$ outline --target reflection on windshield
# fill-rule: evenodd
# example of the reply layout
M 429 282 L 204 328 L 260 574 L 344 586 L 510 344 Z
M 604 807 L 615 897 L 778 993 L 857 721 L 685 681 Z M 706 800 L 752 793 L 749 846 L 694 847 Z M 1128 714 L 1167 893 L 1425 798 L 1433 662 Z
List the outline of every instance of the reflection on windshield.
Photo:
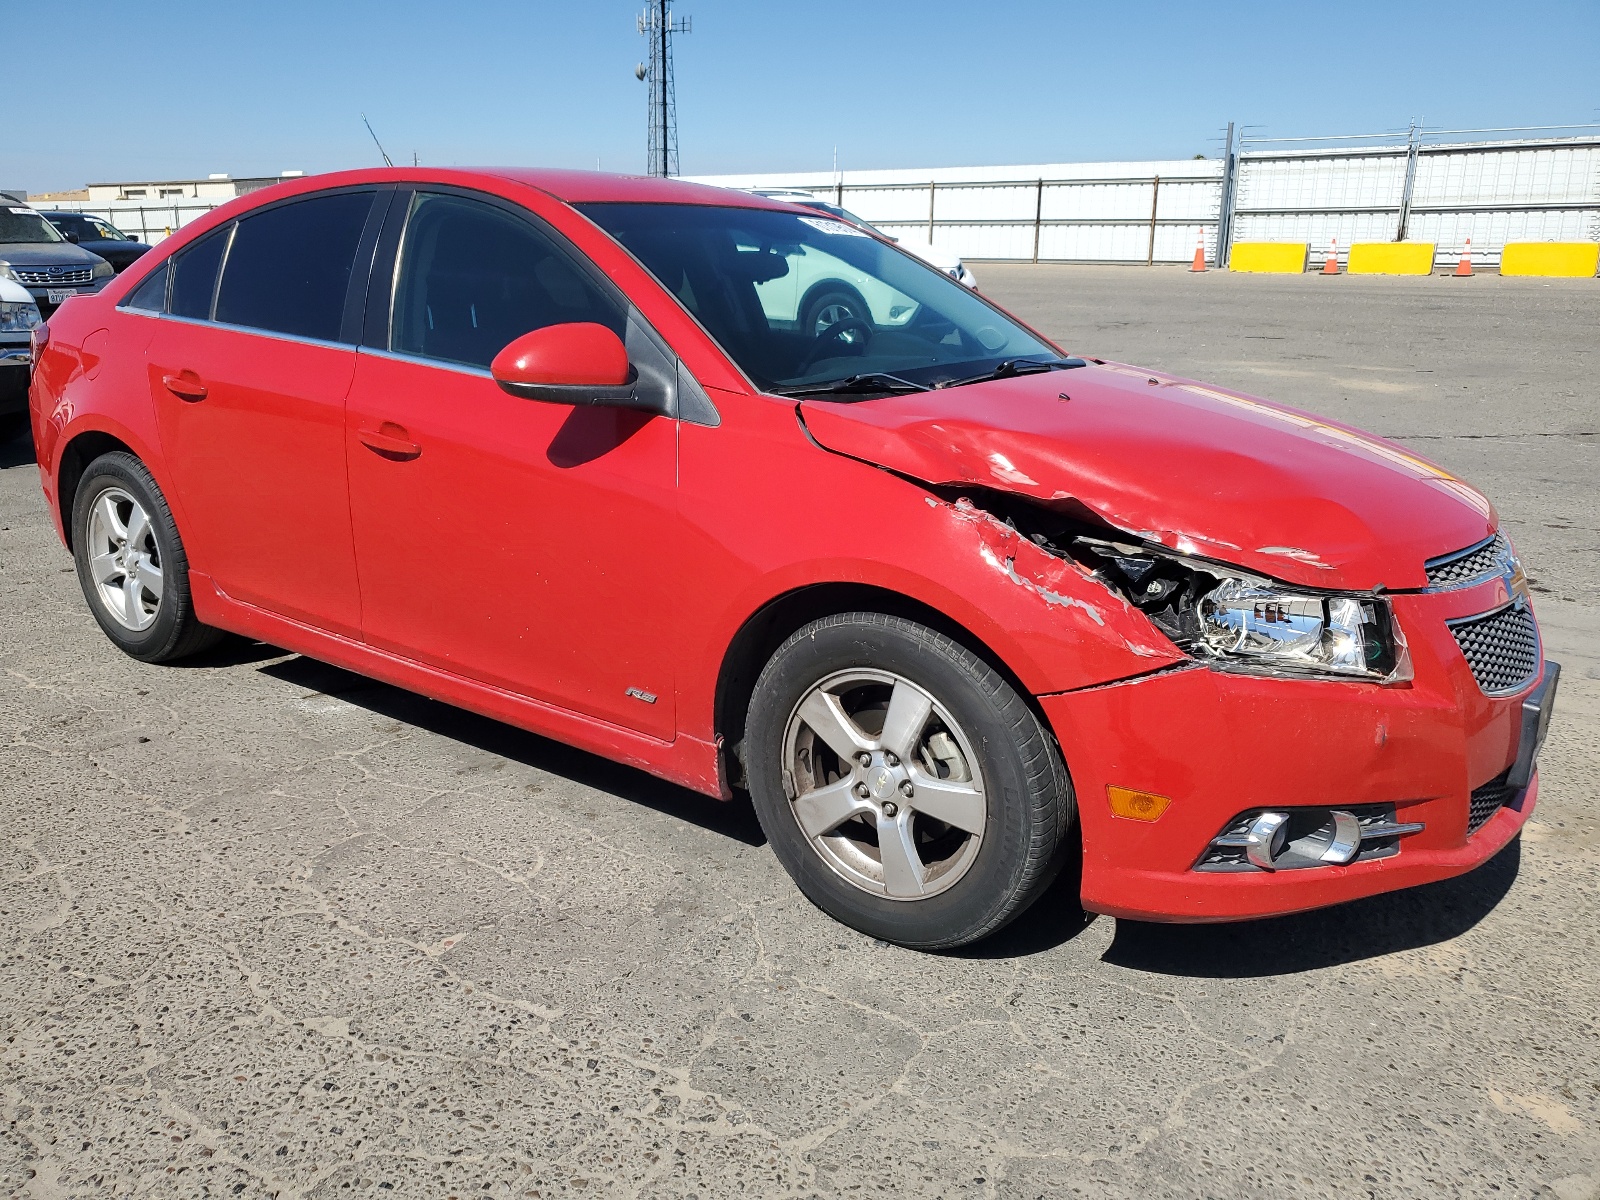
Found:
M 1055 350 L 956 282 L 891 245 L 832 217 L 765 210 L 682 205 L 595 203 L 578 207 L 615 237 L 677 297 L 759 388 L 782 391 L 820 390 L 854 376 L 891 376 L 924 387 L 982 375 L 1008 359 L 1058 357 Z
M 52 243 L 64 241 L 62 237 L 45 219 L 32 209 L 12 206 L 0 207 L 0 244 L 35 243 Z

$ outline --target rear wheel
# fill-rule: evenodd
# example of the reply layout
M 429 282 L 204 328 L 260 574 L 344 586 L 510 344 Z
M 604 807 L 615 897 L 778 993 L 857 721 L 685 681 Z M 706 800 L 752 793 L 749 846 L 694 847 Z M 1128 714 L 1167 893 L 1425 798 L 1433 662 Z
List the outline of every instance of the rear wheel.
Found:
M 746 770 L 758 815 L 777 856 L 807 896 L 840 921 L 884 940 L 925 949 L 949 948 L 987 937 L 1023 911 L 1053 879 L 1074 812 L 1071 787 L 1055 745 L 1025 701 L 995 670 L 961 645 L 914 622 L 882 614 L 856 613 L 824 618 L 799 631 L 776 652 L 757 682 L 747 722 Z
M 151 662 L 172 661 L 208 648 L 222 638 L 222 632 L 202 624 L 194 617 L 186 556 L 168 505 L 146 467 L 130 453 L 112 452 L 92 461 L 79 482 L 72 515 L 74 557 L 80 583 L 95 619 L 110 639 L 132 657 Z
M 802 332 L 815 340 L 841 321 L 852 319 L 871 325 L 873 316 L 860 295 L 851 290 L 836 288 L 817 294 L 808 301 L 802 319 Z M 840 333 L 839 339 L 841 343 L 852 347 L 869 339 L 865 330 L 853 330 Z

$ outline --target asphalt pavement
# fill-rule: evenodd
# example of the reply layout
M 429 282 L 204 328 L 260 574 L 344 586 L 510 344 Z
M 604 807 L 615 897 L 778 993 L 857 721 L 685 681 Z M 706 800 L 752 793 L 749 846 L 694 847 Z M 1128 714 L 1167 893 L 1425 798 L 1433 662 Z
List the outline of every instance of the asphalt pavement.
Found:
M 1577 281 L 1243 277 L 1169 269 L 978 265 L 983 288 L 1072 350 L 1144 364 L 1267 395 L 1393 436 L 1488 490 L 1529 566 L 1550 655 L 1566 665 L 1536 813 L 1521 838 L 1471 876 L 1320 912 L 1247 925 L 1178 927 L 1083 917 L 1062 888 L 1001 936 L 961 955 L 928 956 L 873 942 L 831 922 L 801 898 L 772 857 L 747 806 L 719 803 L 524 733 L 277 650 L 238 642 L 191 665 L 151 668 L 119 655 L 98 631 L 44 513 L 28 442 L 0 445 L 0 1194 L 30 1197 L 813 1197 L 1600 1197 L 1600 681 L 1600 283 Z

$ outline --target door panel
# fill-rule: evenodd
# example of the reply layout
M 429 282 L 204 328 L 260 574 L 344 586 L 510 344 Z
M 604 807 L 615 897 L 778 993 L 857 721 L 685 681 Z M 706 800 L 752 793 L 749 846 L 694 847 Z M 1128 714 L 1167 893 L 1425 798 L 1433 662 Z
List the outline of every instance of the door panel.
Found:
M 344 439 L 344 403 L 354 371 L 353 349 L 303 343 L 212 325 L 163 319 L 147 353 L 147 367 L 169 469 L 191 526 L 185 530 L 192 564 L 235 598 L 351 636 L 360 636 L 360 601 L 350 529 Z
M 676 507 L 676 421 L 622 410 L 545 404 L 508 396 L 483 372 L 364 352 L 359 355 L 348 411 L 350 490 L 367 640 L 376 646 L 502 688 L 662 738 L 674 734 L 674 703 L 669 650 L 672 624 L 670 576 Z
M 145 360 L 169 468 L 183 500 L 192 563 L 236 599 L 349 636 L 360 636 L 360 598 L 350 526 L 343 406 L 355 369 L 354 342 L 360 327 L 373 248 L 390 192 L 343 189 L 293 198 L 254 210 L 176 254 L 159 327 Z

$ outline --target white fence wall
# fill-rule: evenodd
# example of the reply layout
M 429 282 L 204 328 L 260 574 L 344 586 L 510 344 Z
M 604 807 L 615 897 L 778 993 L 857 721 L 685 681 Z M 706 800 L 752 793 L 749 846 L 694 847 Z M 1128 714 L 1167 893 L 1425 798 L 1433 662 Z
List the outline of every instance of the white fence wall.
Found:
M 1506 241 L 1600 241 L 1600 138 L 1249 152 L 1237 156 L 1228 240 L 1305 241 L 1319 260 L 1336 237 L 1341 260 L 1352 241 L 1418 241 L 1435 243 L 1440 264 L 1457 261 L 1470 237 L 1474 263 L 1495 266 Z M 1169 160 L 847 172 L 837 177 L 796 173 L 700 177 L 694 181 L 739 188 L 794 188 L 837 202 L 893 236 L 931 241 L 971 259 L 1103 262 L 1189 262 L 1199 242 L 1215 263 L 1224 189 L 1222 160 Z M 45 207 L 93 213 L 143 241 L 157 242 L 222 202 L 190 198 L 168 202 L 41 203 Z
M 1354 240 L 1435 242 L 1440 264 L 1456 262 L 1470 236 L 1474 262 L 1495 266 L 1506 241 L 1600 240 L 1600 140 L 1571 138 L 1531 141 L 1246 152 L 1236 158 L 1228 241 L 1296 241 L 1311 244 L 1314 258 L 1322 258 L 1335 238 L 1341 260 Z M 700 177 L 699 182 L 742 188 L 795 188 L 841 204 L 893 236 L 921 238 L 974 259 L 1125 262 L 1188 262 L 1202 240 L 1208 261 L 1218 262 L 1216 242 L 1225 188 L 1220 159 L 897 171 Z

